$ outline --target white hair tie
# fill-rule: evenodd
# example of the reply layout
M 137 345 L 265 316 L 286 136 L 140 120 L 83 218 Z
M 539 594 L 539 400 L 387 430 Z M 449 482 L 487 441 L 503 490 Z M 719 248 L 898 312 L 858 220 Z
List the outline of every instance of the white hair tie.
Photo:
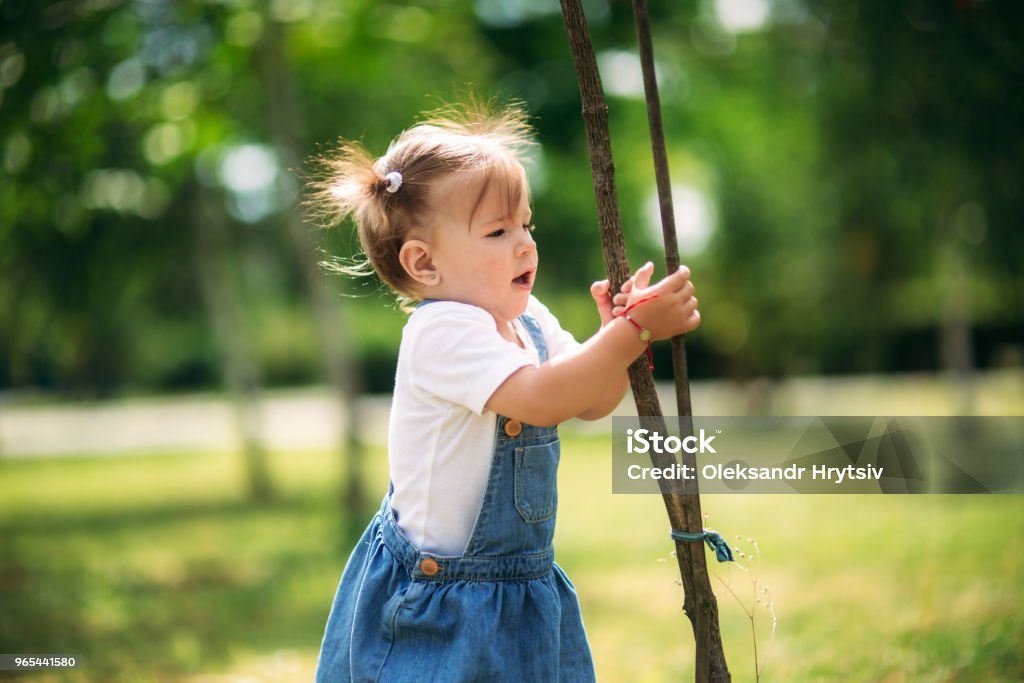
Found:
M 400 188 L 403 183 L 403 177 L 401 173 L 397 171 L 390 171 L 384 177 L 384 179 L 387 183 L 386 191 L 392 194 L 396 193 Z

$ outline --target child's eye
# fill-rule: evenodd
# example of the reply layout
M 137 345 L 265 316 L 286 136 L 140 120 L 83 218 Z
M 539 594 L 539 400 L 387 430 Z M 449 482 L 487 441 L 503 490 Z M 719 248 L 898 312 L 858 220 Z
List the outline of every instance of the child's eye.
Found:
M 488 238 L 494 237 L 499 237 L 505 234 L 511 228 L 500 228 L 486 235 Z M 531 224 L 523 224 L 521 227 L 528 232 L 533 232 L 535 229 L 535 225 Z

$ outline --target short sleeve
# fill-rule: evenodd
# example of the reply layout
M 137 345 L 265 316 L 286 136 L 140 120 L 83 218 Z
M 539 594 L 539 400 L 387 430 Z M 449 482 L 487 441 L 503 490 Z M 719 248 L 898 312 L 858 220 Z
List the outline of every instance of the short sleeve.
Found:
M 416 310 L 407 325 L 405 342 L 409 344 L 409 367 L 411 384 L 415 389 L 467 408 L 478 415 L 483 414 L 487 402 L 500 385 L 519 368 L 535 364 L 530 355 L 516 344 L 506 340 L 496 330 L 493 317 L 481 308 L 454 302 L 434 302 Z
M 533 316 L 540 326 L 545 339 L 549 359 L 581 346 L 571 333 L 563 329 L 557 319 L 542 302 L 531 295 L 527 309 L 527 313 Z

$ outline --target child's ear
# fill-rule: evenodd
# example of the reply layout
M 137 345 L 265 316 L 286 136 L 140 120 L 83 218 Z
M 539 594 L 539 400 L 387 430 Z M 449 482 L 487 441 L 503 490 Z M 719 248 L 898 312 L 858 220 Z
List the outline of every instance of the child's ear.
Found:
M 399 260 L 403 268 L 412 279 L 421 285 L 427 287 L 432 287 L 440 284 L 440 276 L 432 259 L 429 244 L 423 240 L 411 239 L 405 242 L 400 249 Z

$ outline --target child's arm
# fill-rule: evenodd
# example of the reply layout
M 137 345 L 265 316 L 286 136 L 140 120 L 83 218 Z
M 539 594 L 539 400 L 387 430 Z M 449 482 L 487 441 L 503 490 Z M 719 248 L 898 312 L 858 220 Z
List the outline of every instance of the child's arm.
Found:
M 625 372 L 631 362 L 647 348 L 638 331 L 626 318 L 613 318 L 577 349 L 558 356 L 538 367 L 530 366 L 520 368 L 503 382 L 487 402 L 486 408 L 506 416 L 539 426 L 555 425 L 576 416 L 596 417 L 612 411 L 625 392 Z M 650 287 L 646 286 L 650 271 L 641 279 L 634 278 L 633 285 L 625 296 L 626 304 L 654 294 L 658 295 L 630 310 L 630 317 L 651 332 L 652 339 L 664 339 L 696 328 L 700 319 L 687 268 L 682 268 Z M 614 298 L 616 304 L 624 299 L 618 293 Z M 603 318 L 607 314 L 598 301 Z
M 622 400 L 629 386 L 628 374 L 624 372 L 605 391 L 594 397 L 590 405 L 575 417 L 585 420 L 596 420 L 606 416 L 616 408 Z M 596 303 L 601 320 L 601 328 L 613 322 L 614 318 L 613 310 L 614 304 L 610 289 L 610 284 L 608 280 L 592 283 L 591 293 Z M 624 301 L 623 296 L 619 307 L 621 311 Z
M 612 297 L 609 279 L 593 283 L 590 290 L 598 309 L 602 328 L 613 321 L 616 314 L 621 314 L 627 302 L 628 296 L 635 279 L 640 278 L 645 288 L 653 271 L 653 263 L 649 262 L 639 269 L 637 273 L 623 284 L 619 293 Z M 595 397 L 590 406 L 576 417 L 585 420 L 597 420 L 611 413 L 621 402 L 629 387 L 628 373 L 622 373 L 621 377 L 604 393 Z

